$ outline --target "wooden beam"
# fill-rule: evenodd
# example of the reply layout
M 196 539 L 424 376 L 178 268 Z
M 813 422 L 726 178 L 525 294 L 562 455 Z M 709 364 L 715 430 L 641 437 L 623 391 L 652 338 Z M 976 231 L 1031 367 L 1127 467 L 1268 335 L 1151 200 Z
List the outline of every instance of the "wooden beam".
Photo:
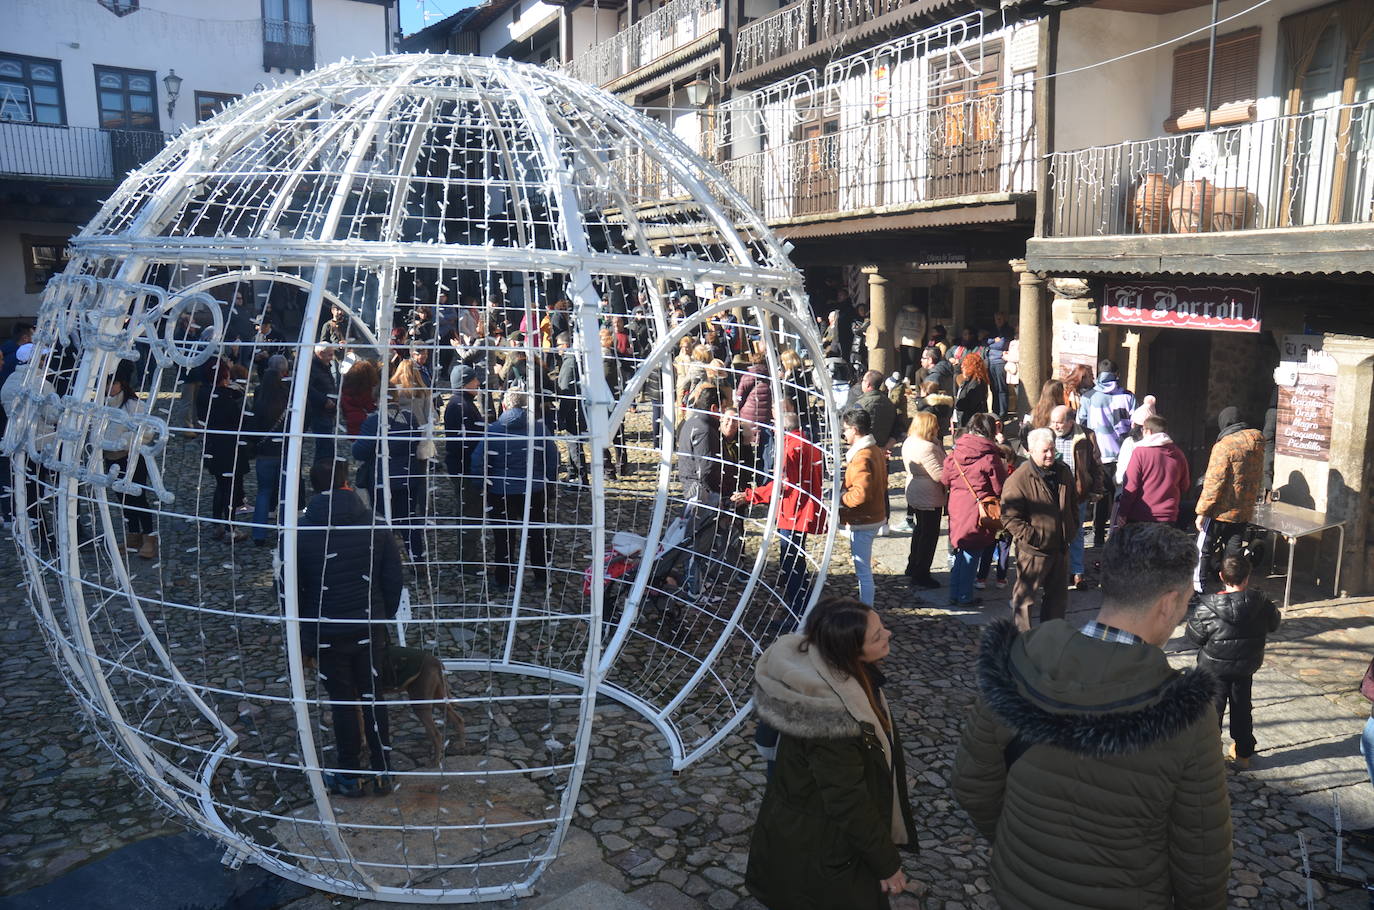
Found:
M 1093 274 L 1124 274 L 1271 275 L 1317 273 L 1374 273 L 1374 223 L 1190 235 L 1119 236 L 1084 238 L 1034 238 L 1027 243 L 1027 264 L 1033 271 L 1064 275 Z

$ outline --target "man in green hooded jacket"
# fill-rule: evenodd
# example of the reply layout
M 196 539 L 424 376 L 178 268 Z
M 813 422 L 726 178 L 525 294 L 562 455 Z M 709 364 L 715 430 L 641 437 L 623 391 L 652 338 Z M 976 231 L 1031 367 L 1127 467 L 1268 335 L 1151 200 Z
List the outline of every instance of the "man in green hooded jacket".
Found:
M 966 721 L 954 768 L 953 787 L 957 800 L 992 844 L 990 885 L 1004 910 L 1066 910 L 1125 906 L 1166 910 L 1225 910 L 1232 852 L 1231 823 L 1219 726 L 1213 702 L 1216 680 L 1207 671 L 1171 669 L 1161 649 L 1187 612 L 1195 554 L 1190 536 L 1164 524 L 1133 524 L 1108 540 L 1102 566 L 1103 603 L 1096 620 L 1079 628 L 1057 619 L 1019 635 L 1008 620 L 987 628 L 978 663 L 981 696 Z

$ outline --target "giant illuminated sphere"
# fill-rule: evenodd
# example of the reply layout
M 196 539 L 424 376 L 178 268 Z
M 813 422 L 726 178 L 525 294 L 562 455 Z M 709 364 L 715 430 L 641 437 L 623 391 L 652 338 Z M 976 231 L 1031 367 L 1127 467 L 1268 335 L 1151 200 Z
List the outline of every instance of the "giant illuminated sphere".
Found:
M 413 55 L 341 63 L 253 95 L 183 133 L 123 183 L 71 245 L 71 264 L 46 288 L 31 365 L 21 369 L 5 442 L 19 480 L 16 536 L 35 615 L 75 697 L 115 756 L 161 803 L 244 859 L 323 890 L 390 900 L 461 902 L 526 895 L 557 852 L 576 805 L 599 693 L 636 711 L 665 737 L 676 769 L 717 745 L 748 713 L 753 659 L 770 637 L 791 627 L 818 592 L 834 540 L 835 419 L 799 272 L 737 190 L 661 124 L 558 72 L 496 59 Z M 359 485 L 370 504 L 349 526 L 377 528 L 403 552 L 404 597 L 389 635 L 441 659 L 450 700 L 467 731 L 438 709 L 439 756 L 410 708 L 442 708 L 433 692 L 390 691 L 392 792 L 351 799 L 330 791 L 337 782 L 336 716 L 363 705 L 336 704 L 325 689 L 299 587 L 300 526 L 311 465 L 335 452 L 358 471 L 370 450 L 376 485 Z M 675 438 L 701 386 L 737 387 L 744 367 L 678 361 L 681 338 L 702 339 L 709 327 L 739 342 L 725 355 L 759 353 L 772 405 L 721 450 L 726 484 L 761 486 L 779 477 L 787 445 L 746 444 L 786 409 L 825 466 L 824 489 L 809 491 L 826 529 L 806 541 L 807 588 L 785 593 L 777 522 L 784 483 L 766 503 L 743 506 L 682 490 Z M 495 417 L 503 384 L 530 392 L 541 422 L 513 423 L 520 459 L 446 458 L 464 439 L 444 428 L 443 409 L 459 361 L 486 376 L 474 405 Z M 357 442 L 358 388 L 321 400 L 310 384 L 380 359 L 381 440 Z M 256 412 L 273 355 L 284 356 L 285 409 L 267 427 Z M 434 398 L 398 387 L 393 364 L 411 356 L 423 347 Z M 509 491 L 528 482 L 548 441 L 559 454 L 543 505 Z M 608 366 L 599 329 L 624 313 L 638 343 Z M 484 322 L 481 338 L 447 339 L 469 297 Z M 117 374 L 139 393 L 132 406 L 107 396 Z M 450 295 L 429 331 L 415 302 L 435 304 L 442 289 Z M 680 314 L 670 304 L 684 291 L 696 299 Z

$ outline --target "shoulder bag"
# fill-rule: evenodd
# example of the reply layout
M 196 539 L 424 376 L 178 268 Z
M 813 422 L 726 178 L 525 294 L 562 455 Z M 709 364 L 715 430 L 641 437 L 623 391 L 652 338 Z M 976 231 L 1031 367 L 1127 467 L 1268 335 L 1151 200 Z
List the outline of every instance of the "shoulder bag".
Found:
M 954 459 L 956 467 L 975 501 L 978 511 L 977 527 L 987 533 L 995 535 L 1003 530 L 1000 501 L 998 497 L 994 495 L 979 498 L 977 494 L 958 460 Z
M 1360 688 L 1360 693 L 1369 701 L 1374 702 L 1374 660 L 1371 660 L 1361 681 Z

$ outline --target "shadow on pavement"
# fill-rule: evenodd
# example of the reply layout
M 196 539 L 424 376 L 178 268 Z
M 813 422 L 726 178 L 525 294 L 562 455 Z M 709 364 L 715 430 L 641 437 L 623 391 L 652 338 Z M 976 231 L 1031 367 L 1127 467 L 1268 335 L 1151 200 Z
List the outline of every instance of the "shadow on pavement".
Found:
M 87 910 L 227 910 L 269 910 L 313 892 L 309 888 L 277 877 L 248 862 L 235 871 L 221 863 L 222 847 L 206 837 L 187 832 L 139 841 L 80 867 L 43 886 L 0 899 L 0 910 L 68 910 L 77 906 Z

